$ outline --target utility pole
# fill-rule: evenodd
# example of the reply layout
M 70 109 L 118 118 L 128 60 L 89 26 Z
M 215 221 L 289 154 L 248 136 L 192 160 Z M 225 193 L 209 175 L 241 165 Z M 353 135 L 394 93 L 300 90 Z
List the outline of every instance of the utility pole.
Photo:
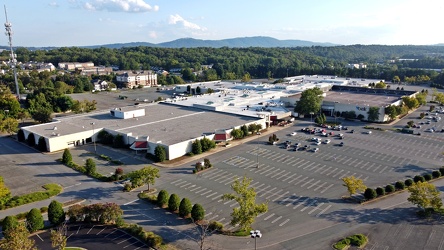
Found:
M 20 94 L 18 82 L 17 77 L 17 73 L 16 69 L 17 63 L 16 56 L 14 53 L 12 43 L 12 36 L 13 34 L 12 29 L 12 25 L 8 20 L 6 8 L 5 4 L 4 7 L 6 20 L 5 24 L 4 24 L 6 32 L 5 33 L 8 37 L 9 39 L 10 53 L 11 67 L 13 68 L 15 84 L 16 86 L 16 93 L 18 101 L 20 102 Z

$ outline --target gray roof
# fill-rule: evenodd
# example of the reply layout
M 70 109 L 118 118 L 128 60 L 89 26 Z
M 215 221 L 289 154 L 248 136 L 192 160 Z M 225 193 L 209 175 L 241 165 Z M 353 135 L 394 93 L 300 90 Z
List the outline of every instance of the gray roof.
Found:
M 60 118 L 57 122 L 28 127 L 27 130 L 46 137 L 52 137 L 54 132 L 62 135 L 67 134 L 71 134 L 93 129 L 91 123 L 94 123 L 94 129 L 100 129 L 105 128 L 127 134 L 132 132 L 132 135 L 141 137 L 146 136 L 150 137 L 149 141 L 155 142 L 160 141 L 165 145 L 170 145 L 201 136 L 204 133 L 214 133 L 215 130 L 222 129 L 227 129 L 260 119 L 258 118 L 210 111 L 161 103 L 155 104 L 139 105 L 139 108 L 145 108 L 146 115 L 142 117 L 127 119 L 120 119 L 112 117 L 109 110 Z M 56 126 L 57 130 L 52 129 Z

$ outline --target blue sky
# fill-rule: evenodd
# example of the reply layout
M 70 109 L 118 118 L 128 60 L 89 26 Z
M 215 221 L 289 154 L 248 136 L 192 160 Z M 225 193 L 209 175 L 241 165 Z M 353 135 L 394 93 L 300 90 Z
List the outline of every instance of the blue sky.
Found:
M 187 37 L 212 40 L 240 37 L 261 36 L 268 36 L 283 40 L 292 39 L 341 44 L 381 44 L 392 45 L 415 44 L 413 45 L 444 43 L 444 34 L 441 30 L 444 1 L 432 0 L 375 0 L 369 1 L 335 0 L 224 0 L 220 1 L 210 0 L 1 0 L 2 4 L 6 5 L 9 21 L 12 25 L 14 46 L 78 46 L 133 42 L 144 42 L 159 43 Z M 7 45 L 7 37 L 0 35 L 0 45 Z M 0 21 L 5 23 L 5 17 L 2 10 Z

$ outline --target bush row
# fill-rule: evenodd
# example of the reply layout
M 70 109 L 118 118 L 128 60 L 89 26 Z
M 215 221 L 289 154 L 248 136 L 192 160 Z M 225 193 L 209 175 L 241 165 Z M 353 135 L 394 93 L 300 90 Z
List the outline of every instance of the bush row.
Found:
M 181 201 L 177 194 L 171 194 L 170 196 L 166 190 L 162 190 L 156 195 L 149 195 L 142 193 L 139 194 L 139 198 L 146 200 L 152 203 L 157 205 L 162 208 L 167 209 L 173 213 L 175 213 L 184 218 L 190 218 L 194 222 L 198 222 L 203 220 L 205 216 L 205 211 L 201 204 L 192 204 L 188 198 L 183 198 Z M 208 226 L 209 230 L 214 231 L 223 231 L 223 224 L 219 222 L 215 221 L 211 221 Z
M 362 234 L 357 234 L 345 238 L 339 241 L 335 244 L 333 246 L 334 249 L 343 250 L 343 249 L 347 249 L 351 246 L 356 246 L 360 248 L 362 248 L 368 241 L 368 237 Z
M 44 190 L 46 191 L 40 191 L 27 194 L 19 196 L 15 196 L 8 200 L 3 204 L 0 204 L 0 210 L 5 210 L 3 209 L 11 208 L 30 203 L 47 199 L 53 196 L 55 196 L 61 193 L 62 189 L 63 188 L 59 185 L 54 183 L 50 183 L 43 186 Z
M 391 193 L 395 191 L 403 190 L 407 188 L 413 184 L 413 183 L 430 181 L 430 180 L 434 179 L 439 178 L 444 175 L 444 167 L 443 167 L 438 170 L 433 171 L 432 174 L 428 173 L 421 175 L 417 175 L 412 179 L 408 179 L 404 181 L 397 181 L 394 185 L 390 184 L 385 186 L 386 187 L 379 187 L 375 189 L 369 188 L 366 189 L 363 194 L 366 200 L 371 200 L 377 197 L 383 196 L 387 194 Z
M 202 164 L 202 162 L 197 162 L 195 165 L 195 169 L 193 169 L 193 173 L 196 173 L 203 170 L 213 167 L 213 166 L 208 158 L 205 158 Z

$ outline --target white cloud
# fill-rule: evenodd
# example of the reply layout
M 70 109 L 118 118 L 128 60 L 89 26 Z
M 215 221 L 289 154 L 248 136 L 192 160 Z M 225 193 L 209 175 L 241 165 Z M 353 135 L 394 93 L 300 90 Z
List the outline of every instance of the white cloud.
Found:
M 153 6 L 149 5 L 143 0 L 94 0 L 85 3 L 84 6 L 85 9 L 93 11 L 98 11 L 123 12 L 141 12 L 158 11 L 159 9 L 158 5 Z
M 207 29 L 194 23 L 190 22 L 186 20 L 182 17 L 180 15 L 176 14 L 177 15 L 170 15 L 168 23 L 174 25 L 180 24 L 181 25 L 185 28 L 188 29 L 205 31 Z
M 155 39 L 159 38 L 158 37 L 157 33 L 155 31 L 151 31 L 150 33 L 149 31 L 149 37 Z
M 59 7 L 58 3 L 56 2 L 52 2 L 48 4 L 49 6 L 54 7 Z

